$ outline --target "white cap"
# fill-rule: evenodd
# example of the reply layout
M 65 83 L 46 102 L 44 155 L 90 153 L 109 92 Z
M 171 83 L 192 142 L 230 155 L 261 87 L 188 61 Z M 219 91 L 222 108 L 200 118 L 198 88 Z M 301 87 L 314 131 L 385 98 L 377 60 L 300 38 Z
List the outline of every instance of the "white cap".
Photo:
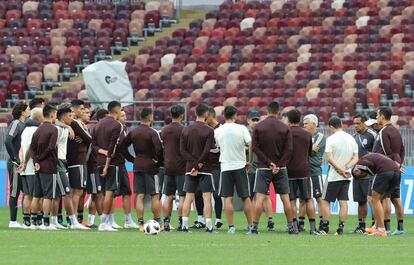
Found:
M 366 121 L 365 124 L 365 125 L 370 126 L 374 125 L 374 124 L 378 123 L 376 119 L 370 119 Z
M 309 114 L 305 116 L 304 119 L 304 120 L 306 119 L 310 120 L 308 121 L 311 122 L 315 124 L 315 126 L 318 126 L 318 117 L 316 115 L 312 114 Z

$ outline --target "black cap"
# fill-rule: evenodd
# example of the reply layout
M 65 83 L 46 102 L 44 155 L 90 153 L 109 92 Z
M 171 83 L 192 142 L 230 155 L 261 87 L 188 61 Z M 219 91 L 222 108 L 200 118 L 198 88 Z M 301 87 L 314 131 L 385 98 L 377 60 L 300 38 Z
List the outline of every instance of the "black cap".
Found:
M 253 109 L 254 110 L 249 110 L 247 113 L 247 119 L 260 119 L 261 115 L 259 111 L 258 113 L 258 111 Z

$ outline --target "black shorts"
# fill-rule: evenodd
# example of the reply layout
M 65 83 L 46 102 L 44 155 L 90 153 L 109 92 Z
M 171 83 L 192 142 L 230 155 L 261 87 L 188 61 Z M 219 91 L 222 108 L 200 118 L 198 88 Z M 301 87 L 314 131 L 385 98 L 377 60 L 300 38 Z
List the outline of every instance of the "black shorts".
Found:
M 35 175 L 20 175 L 22 182 L 22 186 L 23 194 L 25 195 L 32 196 L 34 195 L 35 181 Z
M 372 195 L 372 191 L 375 191 L 381 194 L 385 194 L 393 199 L 398 198 L 400 198 L 400 189 L 401 175 L 399 171 L 390 171 L 386 172 L 380 173 L 374 176 L 370 182 L 369 187 L 369 191 L 370 189 L 369 195 Z
M 369 189 L 370 178 L 356 179 L 354 177 L 353 182 L 353 198 L 354 202 L 365 203 L 367 202 L 368 191 Z
M 268 195 L 269 191 L 270 183 L 272 182 L 274 186 L 275 192 L 278 194 L 289 194 L 289 187 L 287 169 L 282 167 L 279 172 L 275 176 L 270 169 L 264 168 L 260 168 L 256 170 L 256 175 L 254 188 L 254 192 L 263 194 Z
M 313 191 L 313 196 L 316 200 L 317 199 L 321 197 L 322 197 L 323 183 L 323 181 L 322 176 L 311 176 L 312 185 Z
M 54 199 L 60 197 L 60 191 L 57 186 L 57 180 L 58 176 L 57 174 L 43 173 L 39 173 L 41 188 L 42 188 L 43 198 L 48 199 Z
M 120 175 L 119 176 L 119 192 L 116 194 L 119 196 L 129 196 L 132 194 L 131 187 L 128 174 L 125 167 L 123 167 L 123 168 Z
M 212 192 L 216 191 L 215 190 L 213 175 L 212 173 L 200 172 L 199 172 L 197 176 L 192 176 L 188 173 L 185 175 L 184 190 L 187 193 L 196 193 L 198 189 L 199 190 L 203 193 Z
M 102 172 L 104 168 L 103 166 L 98 167 L 98 171 L 99 175 L 101 178 L 101 184 L 104 191 L 110 191 L 116 193 L 119 191 L 119 175 L 122 173 L 119 171 L 122 171 L 122 167 L 111 165 L 110 165 L 107 170 L 107 174 L 104 178 L 102 175 Z
M 243 198 L 247 198 L 251 196 L 250 191 L 250 184 L 248 176 L 245 168 L 241 168 L 241 169 L 226 171 L 221 172 L 219 186 L 218 191 L 219 189 L 219 196 L 224 197 L 234 197 L 234 187 L 236 186 L 237 193 L 239 197 Z
M 37 172 L 34 176 L 34 184 L 33 197 L 38 198 L 43 198 L 43 192 L 40 179 L 40 176 Z
M 60 195 L 62 196 L 69 195 L 70 193 L 70 185 L 68 176 L 67 172 L 61 171 L 59 171 L 58 174 L 57 179 L 57 183 Z
M 306 178 L 294 179 L 289 179 L 289 196 L 291 201 L 297 199 L 297 198 L 305 200 L 312 199 L 313 197 L 313 193 L 312 182 L 310 177 Z
M 9 175 L 9 182 L 10 196 L 13 197 L 18 197 L 20 194 L 22 187 L 22 182 L 20 176 L 17 172 L 17 166 L 13 163 L 10 161 L 7 162 L 7 167 Z
M 171 176 L 165 175 L 164 177 L 164 181 L 162 193 L 167 196 L 174 196 L 177 191 L 179 196 L 185 196 L 185 193 L 183 189 L 184 187 L 185 176 L 184 175 L 176 176 Z
M 148 173 L 140 172 L 134 172 L 134 193 L 137 194 L 143 194 L 152 196 L 160 193 L 160 189 L 159 179 L 158 175 L 146 174 Z
M 87 166 L 85 165 L 77 165 L 73 166 L 69 166 L 68 169 L 69 179 L 71 188 L 76 189 L 85 189 L 87 182 Z
M 97 194 L 103 192 L 102 182 L 102 178 L 98 173 L 92 172 L 88 172 L 88 176 L 87 181 L 86 190 L 88 194 Z
M 350 184 L 350 181 L 346 180 L 341 180 L 343 181 L 326 182 L 324 188 L 324 190 L 322 198 L 327 201 L 330 202 L 335 202 L 336 200 L 341 201 L 348 201 L 349 199 L 348 193 Z

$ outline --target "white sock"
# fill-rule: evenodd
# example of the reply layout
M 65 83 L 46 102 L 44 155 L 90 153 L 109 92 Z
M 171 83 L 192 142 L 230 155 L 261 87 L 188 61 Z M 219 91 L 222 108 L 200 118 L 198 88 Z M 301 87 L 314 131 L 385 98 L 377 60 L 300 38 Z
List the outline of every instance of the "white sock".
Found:
M 377 231 L 384 232 L 386 231 L 384 227 L 378 227 L 377 229 L 379 230 Z
M 58 216 L 51 216 L 51 222 L 53 225 L 57 225 L 58 224 L 57 217 Z
M 210 218 L 206 218 L 206 226 L 210 231 L 212 228 L 212 219 Z
M 199 215 L 197 220 L 199 223 L 203 223 L 204 224 L 205 223 L 204 219 L 202 215 Z
M 75 215 L 73 214 L 74 215 L 70 215 L 69 218 L 72 225 L 77 225 L 78 223 L 78 221 Z
M 106 214 L 102 214 L 100 217 L 101 224 L 103 224 L 107 222 L 107 215 Z
M 113 214 L 109 214 L 108 216 L 107 214 L 107 222 L 110 226 L 111 225 L 114 223 L 114 218 Z
M 125 223 L 130 224 L 132 222 L 131 213 L 127 213 L 126 215 L 125 213 Z
M 188 230 L 188 219 L 190 218 L 186 217 L 182 217 L 182 226 L 183 228 L 187 228 Z
M 95 220 L 95 215 L 89 214 L 88 217 L 88 225 L 93 225 Z
M 216 225 L 218 222 L 221 222 L 221 219 L 216 219 L 215 222 Z

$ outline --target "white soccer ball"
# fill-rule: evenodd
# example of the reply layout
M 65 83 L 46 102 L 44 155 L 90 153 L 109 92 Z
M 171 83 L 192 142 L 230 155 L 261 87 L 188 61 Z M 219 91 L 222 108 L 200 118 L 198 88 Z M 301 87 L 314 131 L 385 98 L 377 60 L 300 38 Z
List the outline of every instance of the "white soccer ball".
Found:
M 144 225 L 144 231 L 146 235 L 155 235 L 159 233 L 160 231 L 160 225 L 157 221 L 153 220 L 148 220 Z

